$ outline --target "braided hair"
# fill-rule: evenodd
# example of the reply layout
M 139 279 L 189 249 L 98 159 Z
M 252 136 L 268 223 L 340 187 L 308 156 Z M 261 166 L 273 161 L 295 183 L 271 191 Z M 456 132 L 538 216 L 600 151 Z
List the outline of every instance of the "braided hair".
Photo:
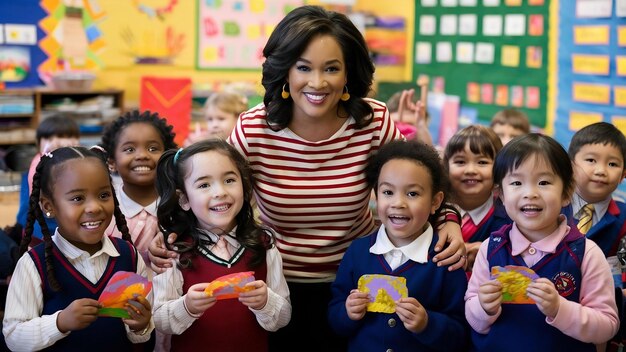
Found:
M 119 230 L 122 234 L 122 238 L 132 244 L 131 237 L 124 217 L 120 209 L 106 164 L 100 154 L 83 147 L 62 147 L 51 153 L 44 154 L 37 165 L 33 180 L 32 192 L 29 199 L 29 208 L 25 228 L 25 232 L 20 245 L 20 255 L 26 252 L 31 241 L 35 221 L 39 222 L 43 234 L 45 259 L 47 270 L 48 282 L 50 286 L 54 291 L 58 291 L 62 289 L 54 274 L 53 259 L 52 248 L 53 250 L 52 234 L 46 223 L 42 210 L 39 204 L 42 196 L 53 199 L 53 187 L 55 183 L 55 169 L 62 165 L 67 161 L 75 159 L 95 158 L 103 165 L 103 172 L 107 172 L 111 186 L 112 196 L 115 206 L 114 215 Z

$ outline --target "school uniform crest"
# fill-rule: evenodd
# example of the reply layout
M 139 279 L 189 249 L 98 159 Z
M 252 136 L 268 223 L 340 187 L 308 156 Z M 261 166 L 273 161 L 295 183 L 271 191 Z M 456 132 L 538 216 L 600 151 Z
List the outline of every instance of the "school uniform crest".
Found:
M 570 295 L 575 291 L 576 287 L 576 281 L 573 275 L 567 272 L 559 272 L 552 277 L 552 282 L 554 283 L 557 290 L 560 296 L 564 297 L 568 297 Z

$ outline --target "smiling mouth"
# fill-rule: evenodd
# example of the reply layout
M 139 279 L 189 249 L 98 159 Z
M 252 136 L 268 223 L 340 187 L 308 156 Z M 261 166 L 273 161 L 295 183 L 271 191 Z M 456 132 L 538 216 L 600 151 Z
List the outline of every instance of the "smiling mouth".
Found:
M 323 102 L 327 95 L 328 94 L 318 94 L 308 93 L 304 93 L 304 94 L 308 101 L 312 102 L 313 103 L 319 103 Z
M 544 209 L 536 206 L 525 206 L 520 209 L 520 210 L 525 213 L 532 213 L 532 214 L 541 212 Z
M 152 171 L 152 168 L 147 166 L 139 166 L 132 168 L 132 171 L 141 172 L 147 172 Z
M 99 227 L 103 222 L 104 221 L 91 221 L 89 222 L 85 222 L 81 223 L 81 227 L 88 229 L 95 229 Z
M 391 223 L 395 225 L 401 225 L 406 223 L 409 221 L 409 217 L 399 216 L 395 215 L 391 215 L 387 217 Z
M 210 210 L 217 212 L 224 212 L 228 210 L 232 206 L 228 205 L 218 205 L 220 206 L 211 207 Z

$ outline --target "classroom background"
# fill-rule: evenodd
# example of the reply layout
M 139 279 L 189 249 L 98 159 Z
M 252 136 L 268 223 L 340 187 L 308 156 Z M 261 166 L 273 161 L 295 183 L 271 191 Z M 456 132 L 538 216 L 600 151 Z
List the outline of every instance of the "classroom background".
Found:
M 430 129 L 434 142 L 443 145 L 458 128 L 477 123 L 486 124 L 497 111 L 509 107 L 525 111 L 534 129 L 553 136 L 567 148 L 572 134 L 582 127 L 598 121 L 610 122 L 626 132 L 626 0 L 344 0 L 22 0 L 18 1 L 0 0 L 0 226 L 14 225 L 17 210 L 20 179 L 35 151 L 35 129 L 41 120 L 56 114 L 72 115 L 80 125 L 83 145 L 95 145 L 104 125 L 126 110 L 139 108 L 157 111 L 176 127 L 177 142 L 182 142 L 202 116 L 200 109 L 205 99 L 214 91 L 231 90 L 247 95 L 250 107 L 260 102 L 263 91 L 260 83 L 263 45 L 277 22 L 291 9 L 304 4 L 315 4 L 347 14 L 364 33 L 376 67 L 374 97 L 385 102 L 393 93 L 405 88 L 416 88 L 419 77 L 428 77 Z M 616 195 L 625 198 L 626 188 L 623 183 Z

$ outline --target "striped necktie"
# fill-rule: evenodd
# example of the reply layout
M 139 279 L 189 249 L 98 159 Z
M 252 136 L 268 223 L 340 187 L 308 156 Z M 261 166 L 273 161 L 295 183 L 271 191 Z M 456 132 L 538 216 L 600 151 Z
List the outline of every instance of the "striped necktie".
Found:
M 588 232 L 592 225 L 592 220 L 594 209 L 594 208 L 593 204 L 586 204 L 582 209 L 582 213 L 580 217 L 578 222 L 577 227 L 582 234 L 586 234 Z

